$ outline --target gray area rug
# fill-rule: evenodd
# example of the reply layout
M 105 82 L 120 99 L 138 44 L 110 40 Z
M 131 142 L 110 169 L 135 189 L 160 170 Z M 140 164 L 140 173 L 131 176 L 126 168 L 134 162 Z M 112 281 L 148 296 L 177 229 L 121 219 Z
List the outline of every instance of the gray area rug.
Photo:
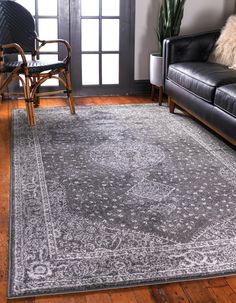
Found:
M 196 123 L 179 114 L 170 115 L 165 108 L 154 105 L 121 105 L 111 106 L 77 107 L 77 115 L 69 115 L 68 108 L 37 109 L 37 126 L 31 129 L 27 126 L 25 110 L 14 111 L 13 119 L 11 223 L 10 254 L 9 297 L 15 297 L 91 290 L 204 278 L 236 273 L 236 153 L 218 139 Z

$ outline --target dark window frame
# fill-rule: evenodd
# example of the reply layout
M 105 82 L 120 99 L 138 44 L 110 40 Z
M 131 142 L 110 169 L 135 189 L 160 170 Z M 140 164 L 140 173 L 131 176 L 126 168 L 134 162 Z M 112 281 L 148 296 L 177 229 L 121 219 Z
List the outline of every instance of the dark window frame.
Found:
M 99 2 L 99 17 L 85 16 L 81 16 L 81 12 L 80 8 L 81 2 L 80 0 L 71 0 L 70 13 L 70 39 L 73 51 L 72 60 L 72 72 L 73 90 L 75 95 L 80 96 L 107 95 L 117 95 L 128 94 L 131 87 L 132 87 L 134 80 L 134 38 L 135 16 L 135 0 L 120 0 L 120 16 L 102 16 L 101 10 L 102 10 L 101 0 Z M 102 29 L 102 19 L 120 19 L 120 47 L 119 51 L 102 51 L 101 35 Z M 86 52 L 81 49 L 81 19 L 99 19 L 99 51 Z M 82 81 L 81 77 L 82 73 L 82 65 L 81 58 L 82 54 L 99 54 L 99 85 L 82 85 Z M 102 84 L 102 69 L 101 60 L 102 54 L 106 54 L 110 54 L 114 53 L 119 55 L 119 74 L 120 84 Z

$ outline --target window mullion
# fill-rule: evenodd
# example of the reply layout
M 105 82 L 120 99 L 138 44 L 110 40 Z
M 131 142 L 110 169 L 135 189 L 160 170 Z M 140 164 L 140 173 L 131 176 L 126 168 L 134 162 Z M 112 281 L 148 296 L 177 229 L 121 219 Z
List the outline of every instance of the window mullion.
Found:
M 102 85 L 102 0 L 99 0 L 99 84 Z
M 38 0 L 35 0 L 35 22 L 36 32 L 39 37 L 39 31 L 38 16 Z M 36 42 L 36 48 L 40 47 L 39 46 L 39 42 L 37 40 Z M 39 60 L 39 55 L 38 53 L 36 59 Z

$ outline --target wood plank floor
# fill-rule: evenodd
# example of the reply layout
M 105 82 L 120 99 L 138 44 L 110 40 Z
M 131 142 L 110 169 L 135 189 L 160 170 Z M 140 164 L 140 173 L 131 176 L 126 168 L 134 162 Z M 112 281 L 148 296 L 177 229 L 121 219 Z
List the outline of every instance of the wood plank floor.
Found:
M 0 303 L 3 303 L 12 301 L 18 303 L 22 302 L 29 303 L 124 303 L 232 303 L 236 302 L 236 277 L 228 277 L 224 278 L 200 281 L 195 281 L 143 287 L 86 293 L 39 297 L 25 299 L 7 300 L 6 295 L 7 288 L 8 244 L 8 220 L 9 198 L 10 170 L 10 129 L 11 113 L 12 109 L 24 107 L 24 101 L 5 101 L 0 104 Z M 95 97 L 91 98 L 80 98 L 76 103 L 82 105 L 116 104 L 137 103 L 147 103 L 152 101 L 148 98 L 134 97 Z M 64 106 L 66 102 L 62 99 L 45 99 L 41 101 L 41 106 L 45 107 L 50 106 Z

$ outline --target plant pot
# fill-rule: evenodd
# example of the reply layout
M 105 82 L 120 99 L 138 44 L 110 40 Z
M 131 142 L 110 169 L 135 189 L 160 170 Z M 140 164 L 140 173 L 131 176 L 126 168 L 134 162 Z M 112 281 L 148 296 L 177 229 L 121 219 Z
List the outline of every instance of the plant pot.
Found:
M 163 57 L 155 53 L 154 53 L 150 55 L 150 81 L 152 85 L 159 86 L 163 86 Z

